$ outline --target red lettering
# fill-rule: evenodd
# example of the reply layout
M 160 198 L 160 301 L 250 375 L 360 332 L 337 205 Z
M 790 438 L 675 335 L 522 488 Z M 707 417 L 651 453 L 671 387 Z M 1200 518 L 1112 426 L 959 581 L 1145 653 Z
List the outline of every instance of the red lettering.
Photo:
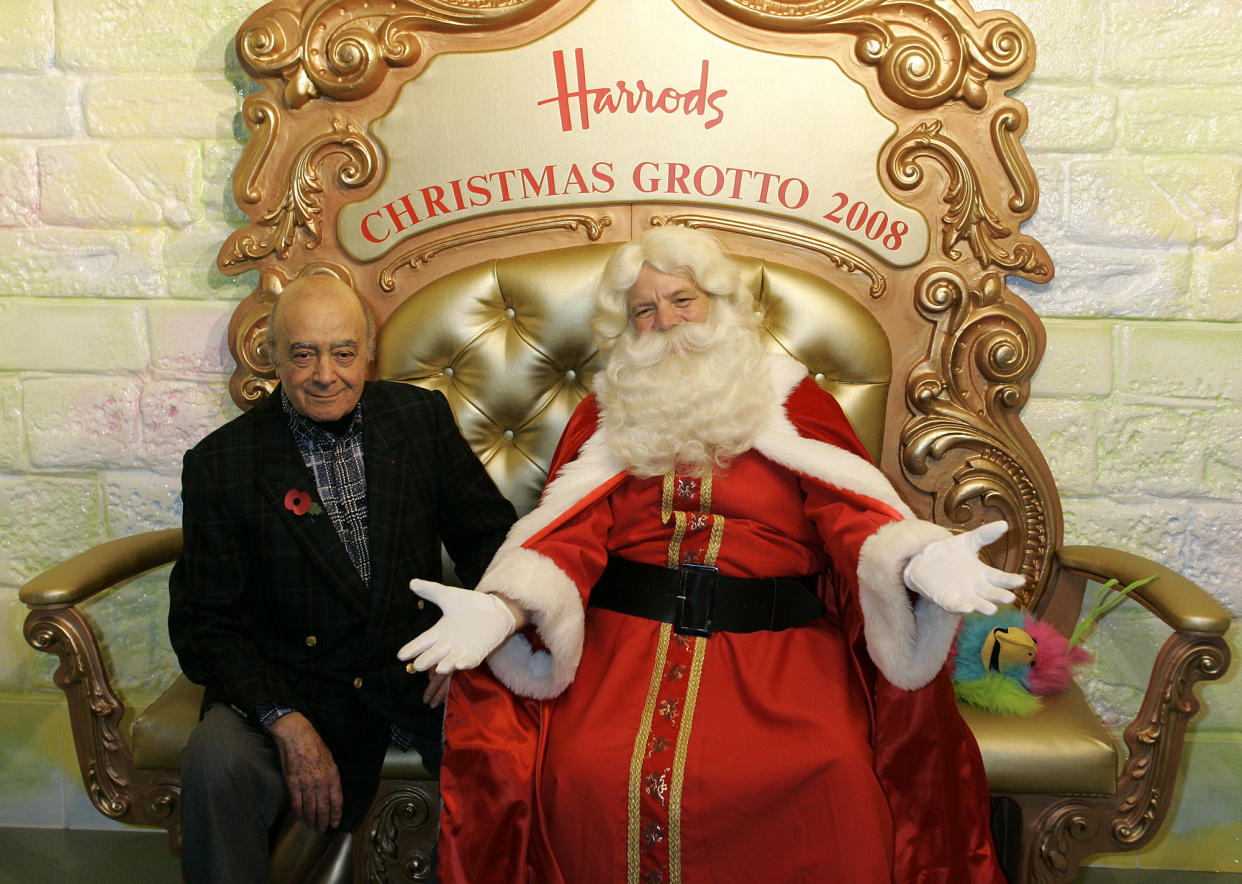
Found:
M 724 186 L 724 173 L 720 168 L 713 165 L 703 165 L 695 172 L 694 181 L 695 190 L 702 196 L 713 197 L 717 195 Z M 709 171 L 715 174 L 715 183 L 714 187 L 709 189 L 704 185 L 703 180 L 704 173 Z
M 707 91 L 709 63 L 705 58 L 701 65 L 701 75 L 699 87 L 685 94 L 684 113 L 687 115 L 696 114 L 701 116 L 704 112 L 704 105 L 707 99 Z
M 407 193 L 398 200 L 388 204 L 383 207 L 389 214 L 397 231 L 400 232 L 413 225 L 419 223 L 420 219 L 415 212 Z M 408 224 L 402 222 L 402 215 L 406 215 L 410 219 Z M 405 210 L 398 210 L 395 206 L 399 201 Z
M 658 175 L 648 179 L 648 186 L 645 188 L 640 180 L 640 172 L 644 166 L 650 166 L 653 170 L 657 168 L 657 164 L 649 161 L 643 161 L 636 165 L 633 174 L 633 182 L 635 186 L 640 192 L 647 193 L 655 193 L 658 187 Z
M 709 129 L 714 127 L 723 121 L 724 111 L 718 106 L 717 101 L 727 95 L 727 90 L 722 89 L 714 92 L 708 97 L 708 104 L 716 115 L 713 119 L 704 124 L 704 128 Z
M 513 200 L 509 190 L 509 178 L 506 176 L 511 176 L 515 174 L 515 170 L 505 170 L 503 171 L 490 173 L 485 177 L 490 178 L 496 177 L 499 182 L 501 190 L 501 202 L 507 202 Z
M 602 193 L 606 193 L 611 192 L 615 184 L 614 180 L 609 173 L 612 173 L 612 163 L 608 162 L 597 162 L 592 167 L 592 176 L 597 181 L 603 182 L 605 186 L 601 187 L 593 185 L 592 188 L 593 192 Z
M 671 194 L 678 190 L 682 193 L 688 195 L 689 191 L 685 183 L 685 179 L 689 174 L 689 168 L 686 164 L 680 163 L 670 163 L 668 167 L 668 175 L 666 192 Z
M 444 189 L 436 185 L 430 185 L 420 190 L 429 219 L 439 214 L 448 214 L 449 210 L 443 205 Z
M 455 179 L 449 183 L 451 184 L 457 212 L 465 209 L 460 179 Z
M 670 114 L 680 111 L 687 115 L 705 116 L 709 107 L 714 116 L 703 124 L 705 128 L 712 128 L 724 121 L 724 111 L 720 103 L 729 92 L 725 89 L 709 91 L 710 65 L 706 58 L 701 61 L 699 85 L 684 92 L 674 87 L 666 87 L 656 92 L 640 77 L 631 85 L 620 79 L 611 87 L 588 87 L 584 51 L 577 47 L 574 51 L 575 63 L 575 82 L 571 88 L 563 50 L 555 50 L 552 54 L 555 95 L 536 101 L 536 106 L 556 105 L 562 132 L 570 132 L 575 128 L 573 109 L 576 103 L 578 124 L 582 130 L 590 129 L 590 115 L 625 113 L 633 115 L 645 110 L 649 114 L 660 112 Z
M 904 238 L 910 229 L 906 222 L 898 220 L 890 220 L 888 214 L 882 210 L 872 211 L 865 201 L 853 200 L 843 192 L 833 193 L 836 203 L 835 208 L 822 216 L 826 220 L 845 227 L 851 231 L 862 231 L 868 239 L 873 241 L 880 240 L 886 249 L 894 251 L 902 247 Z
M 805 205 L 809 198 L 809 188 L 805 181 L 797 178 L 789 178 L 782 181 L 778 189 L 778 198 L 782 206 L 790 210 L 796 210 Z M 788 196 L 788 191 L 791 185 L 798 185 L 800 188 L 800 196 L 792 205 Z
M 618 112 L 621 108 L 621 99 L 624 94 L 628 94 L 624 88 L 624 85 L 619 83 L 620 93 L 614 97 L 611 91 L 607 89 L 598 89 L 592 90 L 595 96 L 594 103 L 594 110 L 596 114 L 603 112 L 614 114 Z
M 375 237 L 370 231 L 368 223 L 372 217 L 382 217 L 378 210 L 367 214 L 363 219 L 361 223 L 361 234 L 369 241 L 375 243 L 382 243 L 389 237 L 390 233 L 386 231 L 383 237 Z
M 535 178 L 531 170 L 524 168 L 520 170 L 523 194 L 523 198 L 528 200 L 531 196 L 530 189 L 534 189 L 534 196 L 542 196 L 542 187 L 546 184 L 549 196 L 557 196 L 554 174 L 554 165 L 547 165 L 539 179 Z
M 569 91 L 566 76 L 563 50 L 553 51 L 554 76 L 558 93 L 552 98 L 537 101 L 537 106 L 556 102 L 559 109 L 562 131 L 572 131 L 573 127 L 570 105 L 570 99 L 578 98 L 580 120 L 582 129 L 589 129 L 589 117 L 587 99 L 589 92 L 585 86 L 585 66 L 582 48 L 577 48 L 575 52 L 575 58 L 578 88 L 574 93 Z
M 578 194 L 585 195 L 589 191 L 582 173 L 577 164 L 572 164 L 563 189 L 562 193 L 567 194 L 571 191 L 571 188 L 575 189 Z
M 492 195 L 489 189 L 485 186 L 486 180 L 485 176 L 473 175 L 467 181 L 467 188 L 471 193 L 470 205 L 473 207 L 480 207 L 488 205 L 492 199 Z M 482 201 L 475 201 L 474 194 L 482 197 Z M 483 182 L 483 184 L 476 184 L 476 182 Z
M 740 193 L 741 189 L 741 175 L 744 174 L 748 176 L 755 174 L 749 170 L 738 169 L 730 167 L 726 169 L 726 173 L 735 173 L 733 177 L 733 186 L 730 198 L 736 200 L 741 199 Z
M 762 178 L 762 182 L 758 202 L 767 204 L 768 200 L 768 189 L 772 179 L 778 177 L 774 173 L 764 172 L 755 172 Z

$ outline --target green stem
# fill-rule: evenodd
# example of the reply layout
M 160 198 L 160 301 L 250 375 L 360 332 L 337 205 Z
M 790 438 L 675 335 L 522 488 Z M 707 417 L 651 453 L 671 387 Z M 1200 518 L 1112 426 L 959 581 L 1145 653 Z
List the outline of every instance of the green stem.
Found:
M 1110 598 L 1105 597 L 1120 581 L 1111 579 L 1101 586 L 1094 598 L 1090 608 L 1069 638 L 1068 647 L 1073 648 L 1101 618 L 1122 603 L 1130 592 L 1156 579 L 1157 575 L 1152 575 L 1146 578 L 1135 581 L 1121 589 L 1115 591 L 1115 595 Z

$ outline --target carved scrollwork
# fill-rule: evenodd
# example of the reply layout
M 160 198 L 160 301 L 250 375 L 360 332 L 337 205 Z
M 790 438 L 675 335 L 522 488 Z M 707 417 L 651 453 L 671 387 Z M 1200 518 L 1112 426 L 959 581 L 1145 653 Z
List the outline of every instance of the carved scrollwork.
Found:
M 179 826 L 176 811 L 180 797 L 175 772 L 136 769 L 120 727 L 127 709 L 109 685 L 97 642 L 85 617 L 74 606 L 51 608 L 34 608 L 26 619 L 25 633 L 28 643 L 38 650 L 57 655 L 60 661 L 53 680 L 66 693 L 80 770 L 89 799 L 102 814 L 118 821 L 169 828 L 170 838 L 176 839 Z
M 234 180 L 234 194 L 239 204 L 253 205 L 260 202 L 263 194 L 258 182 L 260 172 L 268 161 L 279 126 L 280 114 L 275 104 L 263 95 L 252 95 L 244 101 L 242 113 L 250 131 L 250 141 L 235 171 Z
M 959 99 L 975 109 L 986 106 L 986 83 L 991 79 L 1005 79 L 1017 73 L 1030 61 L 1033 43 L 1023 26 L 1003 13 L 976 25 L 964 16 L 960 8 L 943 4 L 917 3 L 910 0 L 821 0 L 817 3 L 794 0 L 704 0 L 717 11 L 757 27 L 772 30 L 846 34 L 855 38 L 854 53 L 859 62 L 877 69 L 878 82 L 888 98 L 907 108 L 926 109 Z
M 922 185 L 924 174 L 919 162 L 920 158 L 932 159 L 944 168 L 947 179 L 942 198 L 949 208 L 942 218 L 942 253 L 954 261 L 962 257 L 957 244 L 965 242 L 983 270 L 995 267 L 1039 279 L 1051 278 L 1051 264 L 1042 247 L 1033 239 L 1020 235 L 1013 238 L 1012 248 L 1007 250 L 997 242 L 1014 234 L 987 205 L 978 171 L 957 143 L 945 134 L 939 119 L 917 124 L 914 129 L 897 140 L 888 158 L 885 171 L 898 190 L 913 191 Z M 1011 170 L 1011 177 L 1020 173 Z
M 322 207 L 318 198 L 324 191 L 322 167 L 331 159 L 337 159 L 336 177 L 343 188 L 358 188 L 372 182 L 379 162 L 377 148 L 353 123 L 333 118 L 331 131 L 309 141 L 291 163 L 281 203 L 260 217 L 256 223 L 258 235 L 251 226 L 231 235 L 221 250 L 220 265 L 224 268 L 251 263 L 272 254 L 286 259 L 302 231 L 306 232 L 306 249 L 314 249 L 320 243 Z M 257 166 L 250 170 L 249 180 L 257 173 Z M 249 184 L 242 193 L 249 194 L 254 188 Z
M 126 753 L 121 768 L 127 768 L 129 761 L 125 744 L 118 727 L 125 708 L 106 683 L 98 650 L 84 637 L 90 634 L 89 627 L 80 613 L 74 608 L 46 612 L 32 611 L 26 622 L 26 639 L 36 649 L 57 655 L 60 662 L 53 679 L 67 694 L 74 693 L 81 697 L 80 709 L 90 714 L 73 722 L 74 728 L 87 738 L 87 757 L 82 759 L 82 770 L 87 791 L 92 803 L 106 816 L 119 820 L 128 814 L 131 804 L 127 791 L 129 784 L 127 775 L 113 760 L 117 752 Z
M 365 881 L 378 883 L 393 880 L 393 872 L 399 873 L 401 880 L 421 881 L 430 880 L 431 870 L 430 856 L 421 844 L 410 849 L 403 836 L 413 833 L 427 836 L 418 840 L 428 846 L 434 841 L 434 832 L 430 823 L 436 818 L 431 797 L 423 787 L 415 786 L 396 788 L 384 796 L 377 809 L 372 811 L 372 822 L 367 833 Z
M 1112 838 L 1128 850 L 1140 846 L 1152 836 L 1167 812 L 1184 733 L 1188 723 L 1200 706 L 1192 688 L 1198 681 L 1218 679 L 1228 669 L 1229 651 L 1222 638 L 1175 632 L 1165 643 L 1153 669 L 1150 685 L 1160 686 L 1160 690 L 1148 690 L 1140 712 L 1125 734 L 1129 754 L 1118 785 L 1118 813 L 1110 828 Z
M 1168 812 L 1187 725 L 1200 706 L 1193 692 L 1196 682 L 1220 678 L 1229 667 L 1230 651 L 1221 636 L 1175 631 L 1160 651 L 1139 713 L 1126 730 L 1125 739 L 1129 752 L 1114 796 L 1074 797 L 1054 802 L 1040 813 L 1034 827 L 1039 836 L 1027 855 L 1023 880 L 1044 884 L 1071 881 L 1082 857 L 1095 853 L 1138 849 L 1155 835 Z
M 249 309 L 242 315 L 232 336 L 231 347 L 237 363 L 237 368 L 234 374 L 235 396 L 240 403 L 256 404 L 267 396 L 276 386 L 274 363 L 267 342 L 268 316 L 277 295 L 283 288 L 285 281 L 277 272 L 265 271 L 260 276 L 259 283 L 248 299 Z
M 377 90 L 391 69 L 412 66 L 424 56 L 423 33 L 496 30 L 532 19 L 550 7 L 555 0 L 392 0 L 380 5 L 367 0 L 331 0 L 310 5 L 304 17 L 290 9 L 266 7 L 243 27 L 238 40 L 239 57 L 255 77 L 280 76 L 285 80 L 284 99 L 291 109 L 301 107 L 314 98 L 324 96 L 339 100 L 360 100 Z
M 1029 167 L 1024 160 L 1024 154 L 1019 143 L 1019 138 L 1024 125 L 1022 115 L 1012 108 L 1007 108 L 994 115 L 991 124 L 992 144 L 1015 192 L 1008 202 L 1009 208 L 1016 213 L 1022 213 L 1034 209 L 1037 191 L 1037 183 Z
M 1024 315 L 1005 302 L 1002 276 L 987 273 L 975 288 L 953 270 L 939 269 L 926 272 L 916 285 L 915 304 L 920 313 L 936 325 L 926 357 L 912 368 L 906 380 L 906 397 L 914 415 L 902 430 L 902 469 L 916 486 L 940 491 L 938 515 L 959 526 L 979 519 L 976 505 L 998 510 L 1010 524 L 1009 549 L 1020 538 L 1021 554 L 1013 557 L 1028 580 L 1018 600 L 1025 605 L 1045 572 L 1051 553 L 1050 526 L 1036 481 L 1037 469 L 1017 459 L 1024 450 L 1008 430 L 1027 397 L 1029 379 L 1038 364 L 1034 333 Z M 940 478 L 946 468 L 953 470 L 951 481 Z
M 1095 835 L 1099 828 L 1098 813 L 1093 805 L 1078 799 L 1069 799 L 1053 805 L 1040 819 L 1037 829 L 1041 834 L 1030 855 L 1030 865 L 1026 879 L 1035 884 L 1050 884 L 1067 880 L 1077 867 L 1077 857 L 1083 848 Z
M 885 293 L 887 286 L 886 278 L 874 265 L 857 255 L 819 237 L 803 235 L 790 231 L 768 227 L 764 225 L 699 214 L 679 214 L 666 216 L 655 216 L 651 218 L 652 226 L 672 225 L 742 234 L 796 246 L 821 255 L 834 265 L 845 272 L 858 273 L 866 277 L 869 283 L 868 293 L 871 298 L 879 298 Z
M 405 251 L 381 270 L 378 278 L 381 290 L 390 293 L 396 291 L 396 272 L 404 268 L 415 270 L 431 261 L 435 256 L 446 250 L 502 237 L 535 233 L 552 230 L 581 231 L 590 242 L 598 241 L 605 229 L 611 226 L 613 222 L 610 216 L 597 217 L 583 214 L 566 214 L 491 226 L 484 229 L 451 236 Z

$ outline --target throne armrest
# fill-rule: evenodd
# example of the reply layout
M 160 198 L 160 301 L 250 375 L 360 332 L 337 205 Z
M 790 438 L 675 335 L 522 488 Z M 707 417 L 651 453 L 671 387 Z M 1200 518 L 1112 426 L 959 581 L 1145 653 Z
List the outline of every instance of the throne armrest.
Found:
M 1195 583 L 1160 564 L 1135 554 L 1109 548 L 1093 546 L 1070 546 L 1059 549 L 1056 554 L 1058 563 L 1064 569 L 1102 582 L 1114 577 L 1123 585 L 1155 575 L 1159 578 L 1133 590 L 1130 595 L 1169 626 L 1177 631 L 1221 635 L 1227 630 L 1231 618 L 1226 608 Z
M 1035 815 L 1028 825 L 1034 836 L 1024 848 L 1021 881 L 1069 881 L 1082 858 L 1093 853 L 1135 850 L 1151 840 L 1169 811 L 1187 727 L 1200 706 L 1193 689 L 1198 682 L 1219 679 L 1228 670 L 1231 654 L 1223 636 L 1231 621 L 1228 611 L 1201 587 L 1156 562 L 1118 550 L 1089 546 L 1072 546 L 1056 551 L 1056 566 L 1063 571 L 1104 582 L 1114 577 L 1124 585 L 1156 574 L 1160 578 L 1132 591 L 1134 598 L 1173 630 L 1157 655 L 1141 706 L 1123 734 L 1128 753 L 1118 777 L 1115 794 L 1107 796 L 1045 796 L 1029 808 Z
M 80 771 L 90 800 L 102 814 L 118 821 L 167 828 L 175 850 L 179 847 L 179 818 L 176 811 L 179 792 L 176 771 L 137 769 L 121 726 L 127 709 L 110 682 L 93 625 L 77 604 L 113 586 L 174 560 L 180 552 L 183 534 L 179 528 L 133 535 L 96 546 L 38 575 L 20 589 L 20 598 L 31 610 L 25 622 L 25 636 L 32 648 L 56 655 L 60 661 L 53 680 L 65 692 Z
M 183 533 L 179 527 L 123 537 L 89 549 L 38 575 L 20 589 L 21 602 L 31 607 L 74 605 L 116 584 L 173 561 L 180 553 Z

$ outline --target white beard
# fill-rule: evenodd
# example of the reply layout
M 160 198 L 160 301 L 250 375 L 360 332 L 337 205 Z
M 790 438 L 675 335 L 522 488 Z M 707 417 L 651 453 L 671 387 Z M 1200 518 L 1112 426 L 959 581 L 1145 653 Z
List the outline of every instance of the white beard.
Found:
M 676 468 L 684 473 L 703 474 L 727 467 L 734 458 L 752 447 L 755 433 L 771 394 L 764 351 L 757 329 L 744 320 L 726 303 L 713 301 L 707 323 L 683 323 L 667 330 L 639 333 L 629 328 L 616 342 L 605 369 L 596 376 L 596 390 L 601 406 L 601 420 L 611 449 L 632 474 L 641 477 L 660 476 Z

